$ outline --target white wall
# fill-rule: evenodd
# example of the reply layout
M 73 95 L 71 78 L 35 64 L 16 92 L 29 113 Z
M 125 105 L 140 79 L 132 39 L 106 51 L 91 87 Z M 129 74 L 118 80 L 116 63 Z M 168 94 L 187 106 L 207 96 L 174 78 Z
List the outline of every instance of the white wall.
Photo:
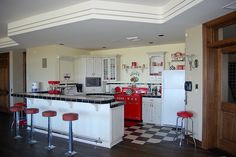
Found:
M 168 63 L 171 59 L 171 53 L 174 53 L 178 51 L 183 52 L 185 52 L 185 44 L 183 43 L 179 43 L 177 44 L 171 44 L 152 46 L 141 47 L 127 48 L 115 49 L 107 50 L 91 51 L 90 54 L 93 55 L 120 55 L 120 81 L 125 82 L 130 82 L 130 74 L 132 70 L 129 70 L 127 73 L 126 70 L 122 69 L 122 64 L 125 64 L 130 66 L 132 62 L 137 62 L 139 66 L 144 64 L 148 67 L 142 72 L 139 68 L 138 72 L 140 72 L 139 82 L 145 82 L 143 83 L 149 82 L 149 61 L 150 53 L 166 52 L 166 66 L 165 64 L 166 68 Z M 175 64 L 177 63 L 172 63 Z
M 71 56 L 75 57 L 81 55 L 87 54 L 89 52 L 88 51 L 77 49 L 67 47 L 59 45 L 49 45 L 51 46 L 36 47 L 27 49 L 27 55 L 26 59 L 27 65 L 26 70 L 27 68 L 27 78 L 26 76 L 27 82 L 27 92 L 31 92 L 31 86 L 32 82 L 40 82 L 41 86 L 41 90 L 47 90 L 49 86 L 48 85 L 48 80 L 59 80 L 59 58 L 62 56 Z M 47 58 L 47 68 L 42 68 L 42 58 Z
M 8 54 L 10 54 L 10 59 L 9 57 L 10 63 L 10 93 L 16 93 L 23 92 L 24 87 L 23 86 L 23 52 L 26 50 L 20 50 L 16 51 L 12 51 Z M 24 98 L 10 97 L 10 106 L 17 102 L 22 102 Z
M 59 71 L 60 81 L 65 81 L 64 77 L 65 75 L 69 75 L 70 77 L 71 78 L 67 81 L 74 82 L 75 80 L 75 75 L 79 74 L 75 72 L 75 58 L 71 57 L 60 57 L 59 62 Z
M 191 55 L 189 54 L 193 54 L 195 55 L 194 59 L 198 59 L 199 63 L 199 64 L 198 68 L 193 68 L 195 69 L 190 70 L 188 62 L 188 59 L 186 59 L 186 80 L 191 81 L 192 81 L 193 85 L 193 89 L 191 92 L 187 92 L 187 97 L 188 103 L 186 108 L 194 113 L 194 119 L 193 117 L 194 123 L 194 132 L 195 136 L 198 140 L 202 141 L 202 115 L 203 95 L 203 86 L 202 88 L 203 82 L 203 54 L 202 25 L 200 25 L 186 30 L 187 35 L 186 40 L 186 54 Z M 198 89 L 194 89 L 196 84 L 198 84 Z

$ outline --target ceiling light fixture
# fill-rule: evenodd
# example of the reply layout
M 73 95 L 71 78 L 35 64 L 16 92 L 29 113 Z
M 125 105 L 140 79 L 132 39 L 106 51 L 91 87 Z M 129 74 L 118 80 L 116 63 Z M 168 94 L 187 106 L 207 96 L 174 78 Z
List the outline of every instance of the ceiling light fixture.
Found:
M 133 42 L 140 41 L 141 39 L 139 37 L 135 36 L 131 37 L 126 37 L 126 39 Z
M 127 40 L 135 40 L 139 38 L 137 36 L 133 36 L 131 37 L 126 37 Z
M 159 34 L 158 37 L 164 37 L 164 35 L 163 34 Z

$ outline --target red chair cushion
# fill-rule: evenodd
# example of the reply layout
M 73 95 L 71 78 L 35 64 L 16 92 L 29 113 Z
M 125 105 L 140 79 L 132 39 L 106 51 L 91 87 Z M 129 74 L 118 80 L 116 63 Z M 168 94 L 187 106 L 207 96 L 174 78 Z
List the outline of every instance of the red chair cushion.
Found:
M 67 113 L 63 114 L 63 120 L 66 121 L 71 121 L 78 120 L 78 114 L 76 113 Z
M 192 113 L 188 111 L 179 111 L 181 112 L 177 112 L 177 116 L 184 118 L 189 118 L 193 117 L 193 113 Z
M 10 111 L 13 112 L 19 112 L 24 110 L 23 107 L 17 106 L 12 106 L 11 108 L 10 106 Z
M 26 103 L 20 102 L 19 103 L 15 103 L 14 106 L 25 107 L 27 106 Z
M 47 117 L 53 117 L 57 115 L 57 113 L 58 112 L 49 110 L 47 111 L 42 112 L 42 116 Z
M 35 114 L 39 112 L 39 109 L 37 108 L 26 108 L 25 111 L 26 114 Z

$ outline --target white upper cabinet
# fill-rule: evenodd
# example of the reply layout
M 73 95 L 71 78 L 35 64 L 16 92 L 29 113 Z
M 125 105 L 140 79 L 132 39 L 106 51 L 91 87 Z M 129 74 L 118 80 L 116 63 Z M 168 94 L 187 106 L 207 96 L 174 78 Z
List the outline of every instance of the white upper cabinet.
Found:
M 103 58 L 103 80 L 106 81 L 117 81 L 119 76 L 118 73 L 119 69 L 118 71 L 119 67 L 119 58 L 118 56 L 114 57 L 116 56 L 112 57 Z
M 86 60 L 86 76 L 89 77 L 101 77 L 102 75 L 102 58 L 96 57 L 87 57 Z

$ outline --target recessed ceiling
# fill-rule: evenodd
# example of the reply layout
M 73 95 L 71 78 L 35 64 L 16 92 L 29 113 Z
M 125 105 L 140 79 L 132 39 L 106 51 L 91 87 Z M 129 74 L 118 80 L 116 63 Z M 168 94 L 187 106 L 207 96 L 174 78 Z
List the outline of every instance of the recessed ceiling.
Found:
M 206 0 L 189 9 L 163 24 L 146 23 L 138 22 L 110 20 L 108 19 L 92 19 L 68 24 L 31 32 L 11 36 L 11 38 L 21 45 L 19 45 L 13 48 L 25 48 L 44 45 L 64 43 L 67 46 L 85 49 L 102 49 L 102 47 L 115 48 L 141 46 L 153 45 L 184 42 L 185 38 L 184 35 L 186 29 L 200 24 L 217 17 L 233 11 L 228 9 L 223 9 L 222 7 L 234 1 L 231 0 L 222 0 L 214 1 Z M 27 0 L 0 0 L 0 17 L 1 21 L 0 26 L 5 26 L 0 28 L 0 38 L 6 36 L 6 23 L 49 11 L 83 2 L 86 0 L 52 0 L 48 1 L 44 0 L 37 1 Z M 171 0 L 148 0 L 144 1 L 140 0 L 111 0 L 114 1 L 124 3 L 132 3 L 149 6 L 160 6 L 165 5 Z M 126 37 L 130 37 L 132 36 L 137 36 L 142 40 L 136 41 L 138 42 L 127 41 Z M 158 37 L 159 34 L 164 34 L 164 37 Z M 0 49 L 2 51 L 7 49 Z
M 162 6 L 166 4 L 172 0 L 103 0 L 106 1 L 111 1 L 124 3 L 135 4 L 145 5 L 152 6 Z

